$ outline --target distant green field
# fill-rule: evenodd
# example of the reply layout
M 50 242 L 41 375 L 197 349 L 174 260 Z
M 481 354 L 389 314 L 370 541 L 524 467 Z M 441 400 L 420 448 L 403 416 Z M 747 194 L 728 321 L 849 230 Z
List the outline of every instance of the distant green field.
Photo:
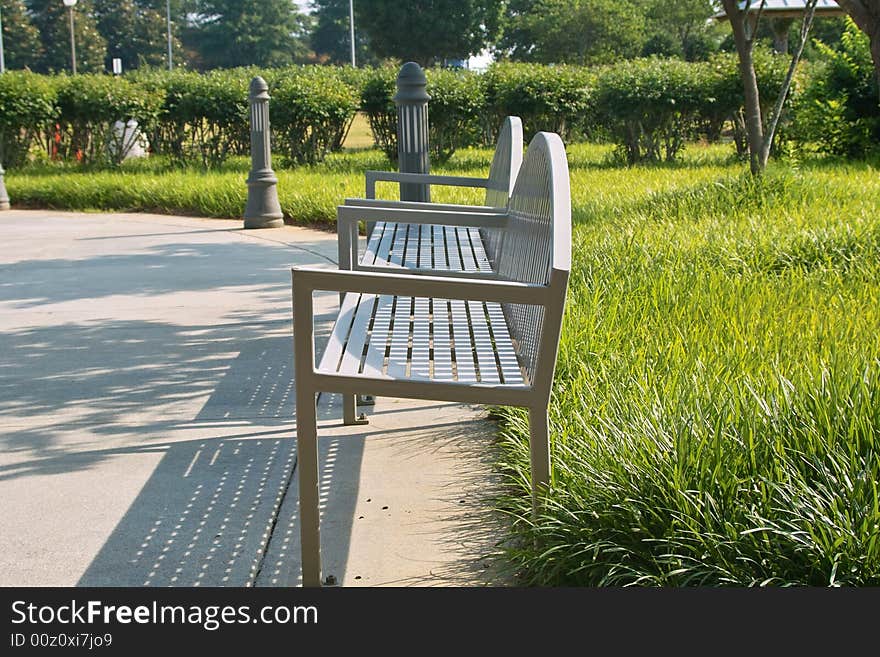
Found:
M 880 577 L 880 170 L 869 164 L 820 160 L 772 164 L 763 180 L 750 180 L 726 147 L 690 147 L 679 164 L 625 168 L 614 164 L 608 147 L 576 144 L 569 147 L 574 219 L 574 266 L 551 413 L 554 485 L 539 522 L 530 522 L 526 417 L 518 411 L 498 410 L 502 446 L 499 468 L 508 476 L 508 494 L 498 503 L 512 517 L 508 557 L 525 583 L 583 585 L 879 585 Z M 241 159 L 214 173 L 166 170 L 161 162 L 138 163 L 119 172 L 75 172 L 46 168 L 8 174 L 7 183 L 13 201 L 53 207 L 151 210 L 237 217 L 244 206 L 247 163 Z M 363 194 L 363 169 L 389 167 L 375 150 L 333 156 L 321 166 L 279 171 L 281 204 L 291 222 L 329 224 L 342 197 Z M 457 153 L 442 171 L 484 176 L 492 153 L 475 149 Z M 478 191 L 437 190 L 436 201 L 479 201 Z
M 374 147 L 374 142 L 368 119 L 364 113 L 358 112 L 355 117 L 344 142 L 343 147 L 347 150 L 356 150 Z

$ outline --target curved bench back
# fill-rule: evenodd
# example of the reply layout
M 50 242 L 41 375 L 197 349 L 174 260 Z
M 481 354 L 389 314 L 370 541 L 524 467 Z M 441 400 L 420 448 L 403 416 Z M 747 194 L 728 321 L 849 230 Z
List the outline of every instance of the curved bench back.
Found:
M 533 138 L 523 160 L 509 204 L 509 220 L 500 242 L 497 260 L 497 271 L 503 278 L 548 286 L 548 303 L 547 308 L 506 303 L 504 311 L 519 348 L 521 362 L 535 388 L 545 388 L 548 396 L 557 353 L 569 273 L 571 266 L 571 209 L 568 165 L 563 143 L 556 133 L 540 132 Z
M 507 116 L 500 129 L 498 140 L 489 172 L 488 181 L 484 204 L 489 207 L 507 207 L 523 159 L 523 134 L 521 118 L 514 116 Z M 495 260 L 502 233 L 496 229 L 485 229 L 481 231 L 488 256 L 491 261 Z

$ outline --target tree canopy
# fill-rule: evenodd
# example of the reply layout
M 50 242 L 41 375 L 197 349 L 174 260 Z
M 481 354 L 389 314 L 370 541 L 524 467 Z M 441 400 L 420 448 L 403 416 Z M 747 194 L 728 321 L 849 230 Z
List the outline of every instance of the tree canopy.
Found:
M 694 59 L 702 58 L 718 46 L 712 36 L 713 28 L 709 20 L 714 11 L 713 0 L 633 0 L 626 2 L 615 0 L 509 0 L 503 34 L 496 47 L 497 55 L 521 61 L 572 63 L 584 64 L 601 63 L 648 54 L 673 55 Z
M 41 46 L 40 56 L 35 63 L 34 70 L 41 72 L 71 71 L 70 34 L 68 10 L 59 0 L 27 0 L 27 6 L 31 14 L 34 26 L 38 29 Z M 80 0 L 74 10 L 75 37 L 77 64 L 78 72 L 100 72 L 104 70 L 106 43 L 96 24 L 93 0 Z
M 112 67 L 112 58 L 120 58 L 125 69 L 137 68 L 142 64 L 157 66 L 167 66 L 167 25 L 164 13 L 146 3 L 135 0 L 93 0 L 97 25 L 99 31 L 106 41 L 107 47 L 104 64 L 109 71 Z M 172 46 L 175 59 L 180 62 L 183 58 L 182 46 L 176 36 L 172 36 Z
M 350 63 L 350 45 L 349 0 L 314 0 L 314 26 L 310 39 L 310 44 L 318 58 L 336 64 Z M 363 29 L 356 29 L 355 39 L 356 51 L 356 61 L 358 65 L 376 64 L 379 60 L 369 46 L 369 41 Z M 359 28 L 363 12 L 359 1 L 355 5 L 355 24 Z
M 0 13 L 2 13 L 2 27 L 5 65 L 9 68 L 18 69 L 26 67 L 35 68 L 38 64 L 42 48 L 38 30 L 33 24 L 27 12 L 23 0 L 0 0 Z
M 188 30 L 187 41 L 198 54 L 200 65 L 207 68 L 255 65 L 260 66 L 282 66 L 304 61 L 308 54 L 305 40 L 309 25 L 309 18 L 299 12 L 292 0 L 198 0 L 195 4 L 196 14 Z
M 465 59 L 480 52 L 494 41 L 499 32 L 501 15 L 504 4 L 502 0 L 413 0 L 404 4 L 391 0 L 357 0 L 359 27 L 369 39 L 370 47 L 377 57 L 416 61 L 425 67 L 451 59 Z

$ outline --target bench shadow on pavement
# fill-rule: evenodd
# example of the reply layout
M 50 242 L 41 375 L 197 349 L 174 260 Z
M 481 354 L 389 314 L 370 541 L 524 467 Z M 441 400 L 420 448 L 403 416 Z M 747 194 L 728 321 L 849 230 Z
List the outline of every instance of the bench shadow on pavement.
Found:
M 298 497 L 293 478 L 296 460 L 295 439 L 295 393 L 289 336 L 283 336 L 247 341 L 192 423 L 184 428 L 206 436 L 195 440 L 177 441 L 160 447 L 165 453 L 153 473 L 80 580 L 78 586 L 252 586 L 256 581 L 285 496 Z M 333 518 L 349 518 L 348 526 L 339 526 L 340 547 L 346 551 L 357 490 L 357 480 L 339 486 L 333 479 L 334 465 L 344 460 L 346 473 L 359 470 L 362 444 L 352 442 L 324 463 L 326 485 L 322 490 L 323 511 Z M 318 405 L 322 422 L 338 422 L 339 410 L 324 404 Z

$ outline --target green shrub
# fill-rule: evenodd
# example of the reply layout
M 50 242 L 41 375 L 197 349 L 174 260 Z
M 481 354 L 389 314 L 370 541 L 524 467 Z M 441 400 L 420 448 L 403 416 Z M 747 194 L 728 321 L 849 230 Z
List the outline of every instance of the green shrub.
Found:
M 432 160 L 439 163 L 445 163 L 458 148 L 477 145 L 483 141 L 481 126 L 481 120 L 485 105 L 484 95 L 480 77 L 464 70 L 449 70 L 437 69 L 427 71 L 428 84 L 427 91 L 431 98 L 429 105 L 429 138 L 430 152 Z
M 113 128 L 117 121 L 124 123 L 134 119 L 141 126 L 150 126 L 158 117 L 161 107 L 161 96 L 122 78 L 97 74 L 85 74 L 74 76 L 60 76 L 57 80 L 57 99 L 59 122 L 63 137 L 59 154 L 70 159 L 74 158 L 85 164 L 107 161 L 113 164 L 119 164 L 127 154 L 133 144 L 131 139 L 124 141 L 122 132 Z
M 56 115 L 56 89 L 51 78 L 27 72 L 10 71 L 0 76 L 0 164 L 8 166 L 19 166 L 25 161 L 32 145 L 46 135 L 49 127 Z
M 396 136 L 397 122 L 396 107 L 393 101 L 395 90 L 396 70 L 389 66 L 370 70 L 363 81 L 361 88 L 361 110 L 367 114 L 374 140 L 377 145 L 391 161 L 397 161 L 397 143 Z
M 868 37 L 848 18 L 847 25 L 837 50 L 816 41 L 816 47 L 821 58 L 817 64 L 796 107 L 796 118 L 793 134 L 794 140 L 802 145 L 814 144 L 819 150 L 835 155 L 854 157 L 863 156 L 877 149 L 880 142 L 880 104 L 878 100 L 877 80 L 871 56 Z
M 215 70 L 206 74 L 175 71 L 160 78 L 165 93 L 164 106 L 161 114 L 163 129 L 158 135 L 157 151 L 167 154 L 179 163 L 198 162 L 204 167 L 217 167 L 230 156 L 247 154 L 249 149 L 248 90 L 253 71 L 249 69 Z
M 698 118 L 706 105 L 714 101 L 709 95 L 711 88 L 711 72 L 707 66 L 670 59 L 649 58 L 624 62 L 604 69 L 599 77 L 596 95 L 597 112 L 603 125 L 607 127 L 616 143 L 623 149 L 627 162 L 674 160 L 688 138 L 694 134 Z
M 529 64 L 495 63 L 484 75 L 487 128 L 490 137 L 489 141 L 494 142 L 497 131 L 506 116 L 519 116 L 523 122 L 524 134 L 530 136 L 539 131 L 551 131 L 559 133 L 564 139 L 569 140 L 582 136 L 594 126 L 594 95 L 596 80 L 595 72 L 591 69 L 574 66 L 548 66 Z
M 271 122 L 275 136 L 274 145 L 293 162 L 312 164 L 322 161 L 328 152 L 340 149 L 358 107 L 358 95 L 353 87 L 341 79 L 338 69 L 331 68 L 306 67 L 295 69 L 288 69 L 274 80 L 270 110 Z

